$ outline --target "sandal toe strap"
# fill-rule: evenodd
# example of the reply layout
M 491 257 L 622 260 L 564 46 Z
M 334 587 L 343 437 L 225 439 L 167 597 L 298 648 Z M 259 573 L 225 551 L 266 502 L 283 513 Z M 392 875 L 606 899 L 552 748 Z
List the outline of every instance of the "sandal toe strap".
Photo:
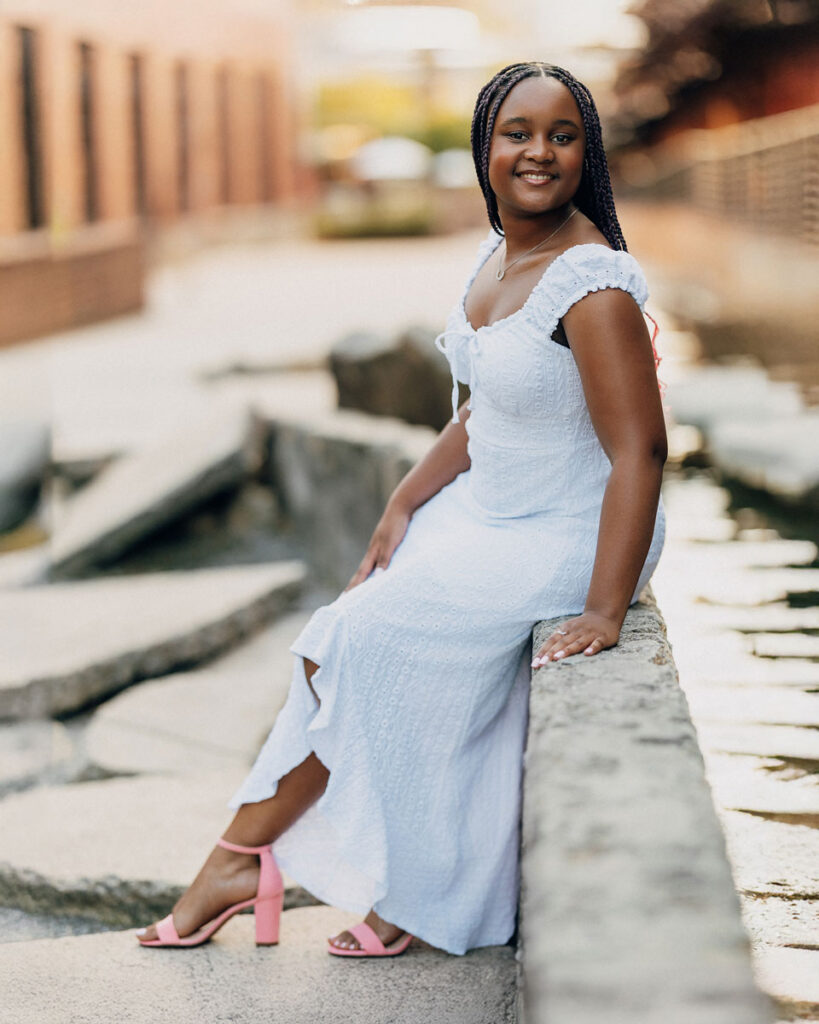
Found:
M 170 942 L 177 944 L 181 941 L 174 924 L 172 913 L 157 923 L 156 929 L 158 938 L 164 942 Z
M 372 928 L 365 922 L 361 922 L 349 929 L 350 933 L 354 936 L 363 950 L 369 954 L 378 955 L 382 955 L 386 952 L 386 948 Z

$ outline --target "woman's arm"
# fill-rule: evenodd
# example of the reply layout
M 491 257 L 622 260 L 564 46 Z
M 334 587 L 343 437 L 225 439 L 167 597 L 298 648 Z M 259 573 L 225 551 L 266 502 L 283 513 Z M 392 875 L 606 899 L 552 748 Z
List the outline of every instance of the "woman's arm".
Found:
M 386 568 L 404 536 L 412 514 L 458 475 L 469 468 L 470 462 L 467 452 L 467 435 L 465 425 L 469 412 L 465 403 L 459 410 L 459 424 L 449 422 L 423 459 L 410 470 L 395 489 L 388 502 L 384 513 L 374 531 L 365 556 L 345 589 L 348 590 L 365 580 L 375 568 Z
M 554 632 L 538 651 L 533 666 L 583 651 L 589 656 L 615 644 L 649 549 L 655 524 L 664 464 L 667 457 L 667 440 L 651 342 L 641 311 L 632 297 L 624 290 L 611 288 L 588 294 L 568 311 L 563 320 L 580 376 L 593 425 L 612 466 L 603 499 L 595 560 L 584 613 L 562 624 L 565 635 Z

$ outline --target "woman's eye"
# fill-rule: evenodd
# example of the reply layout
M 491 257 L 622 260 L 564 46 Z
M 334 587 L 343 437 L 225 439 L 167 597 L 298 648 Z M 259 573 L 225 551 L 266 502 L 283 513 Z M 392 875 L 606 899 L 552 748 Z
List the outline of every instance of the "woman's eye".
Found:
M 553 136 L 553 140 L 559 144 L 565 144 L 572 141 L 572 136 L 563 133 L 559 133 Z
M 513 138 L 525 137 L 525 133 L 521 131 L 514 132 L 508 133 L 508 137 Z

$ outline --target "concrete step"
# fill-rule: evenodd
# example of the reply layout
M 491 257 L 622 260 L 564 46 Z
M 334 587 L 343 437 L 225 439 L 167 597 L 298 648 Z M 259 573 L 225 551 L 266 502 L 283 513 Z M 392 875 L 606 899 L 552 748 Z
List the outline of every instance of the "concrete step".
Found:
M 244 768 L 235 764 L 231 769 L 201 774 L 197 777 L 145 776 L 41 787 L 8 796 L 2 803 L 2 828 L 0 832 L 0 904 L 33 913 L 92 917 L 113 925 L 139 925 L 164 916 L 186 888 L 232 817 L 225 804 L 244 776 Z M 316 899 L 292 882 L 287 887 L 286 906 L 314 904 Z
M 51 573 L 54 578 L 65 578 L 96 565 L 109 563 L 159 527 L 177 519 L 212 496 L 240 482 L 260 466 L 263 455 L 263 433 L 244 403 L 202 400 L 196 413 L 172 425 L 148 444 L 116 460 L 85 487 L 56 509 L 56 523 L 51 542 Z
M 516 964 L 512 947 L 486 947 L 457 958 L 415 941 L 402 956 L 379 960 L 332 957 L 326 953 L 326 937 L 354 923 L 358 917 L 329 907 L 312 907 L 284 912 L 279 946 L 255 948 L 252 919 L 248 914 L 230 920 L 209 944 L 190 950 L 140 948 L 131 931 L 13 943 L 0 947 L 0 975 L 4 977 L 3 1018 L 15 1024 L 42 1024 L 53 1021 L 81 1021 L 86 1024 L 200 1024 L 204 1021 L 257 1024 L 279 1021 L 289 1024 L 468 1024 L 511 1024 L 515 1019 Z
M 707 774 L 715 801 L 725 808 L 774 815 L 795 815 L 819 817 L 819 780 L 814 773 L 800 773 L 788 768 L 775 759 L 737 755 L 708 753 L 705 758 Z
M 696 722 L 714 722 L 759 724 L 766 723 L 789 726 L 819 727 L 819 694 L 805 692 L 794 687 L 784 688 L 744 686 L 688 686 L 686 693 L 689 707 Z
M 798 898 L 812 900 L 819 899 L 819 829 L 810 825 L 769 820 L 754 814 L 717 808 L 723 828 L 736 886 L 740 893 L 793 899 Z
M 724 753 L 750 755 L 781 759 L 787 761 L 808 761 L 819 762 L 819 732 L 816 728 L 786 725 L 715 723 L 697 722 L 697 733 L 699 742 L 703 750 Z
M 181 666 L 201 662 L 223 650 L 290 607 L 301 591 L 306 571 L 300 562 L 284 562 L 265 565 L 155 573 L 31 587 L 13 591 L 0 591 L 0 650 L 4 651 L 0 672 L 0 718 L 13 719 L 54 715 L 78 709 L 141 679 L 161 675 Z
M 248 767 L 258 751 L 287 695 L 292 673 L 293 657 L 288 648 L 309 618 L 310 612 L 300 611 L 286 615 L 235 650 L 202 668 L 173 674 L 130 688 L 97 708 L 85 735 L 85 752 L 91 764 L 109 773 L 170 773 L 190 775 L 233 767 Z
M 31 784 L 37 779 L 55 774 L 71 760 L 74 750 L 68 730 L 61 723 L 44 720 L 33 720 L 25 722 L 0 723 L 0 796 Z

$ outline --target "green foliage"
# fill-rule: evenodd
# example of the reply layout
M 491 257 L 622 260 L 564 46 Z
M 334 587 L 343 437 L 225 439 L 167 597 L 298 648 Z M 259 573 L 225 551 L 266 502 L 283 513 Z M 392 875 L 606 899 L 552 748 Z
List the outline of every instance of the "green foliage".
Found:
M 409 137 L 426 145 L 434 152 L 439 152 L 452 148 L 470 148 L 471 117 L 450 115 L 445 117 L 438 117 L 431 123 L 415 131 L 411 131 L 407 133 Z

